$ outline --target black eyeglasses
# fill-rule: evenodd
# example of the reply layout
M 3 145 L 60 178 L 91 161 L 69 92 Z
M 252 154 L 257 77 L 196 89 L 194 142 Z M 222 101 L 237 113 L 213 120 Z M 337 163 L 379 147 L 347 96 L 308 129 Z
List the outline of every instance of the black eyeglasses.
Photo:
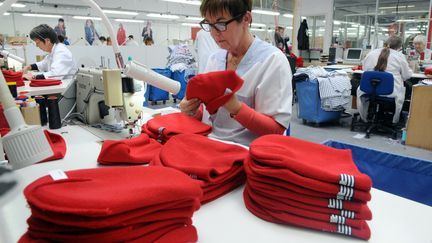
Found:
M 200 24 L 201 28 L 206 31 L 209 32 L 211 31 L 211 28 L 213 28 L 218 31 L 221 32 L 226 31 L 227 27 L 227 25 L 234 21 L 235 20 L 237 20 L 243 17 L 245 13 L 242 13 L 238 15 L 227 21 L 219 22 L 217 22 L 213 24 L 206 22 L 204 21 L 206 20 L 201 21 Z

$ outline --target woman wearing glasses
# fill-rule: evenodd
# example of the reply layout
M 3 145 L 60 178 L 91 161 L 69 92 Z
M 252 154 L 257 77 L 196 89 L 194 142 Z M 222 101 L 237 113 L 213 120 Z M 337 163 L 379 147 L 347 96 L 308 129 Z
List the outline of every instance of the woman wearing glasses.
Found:
M 181 111 L 187 114 L 193 114 L 204 122 L 212 124 L 213 128 L 211 136 L 221 139 L 234 141 L 243 144 L 248 144 L 257 137 L 266 134 L 283 134 L 289 125 L 291 115 L 292 97 L 291 81 L 292 75 L 287 59 L 280 50 L 252 35 L 249 30 L 252 20 L 251 10 L 252 6 L 252 0 L 203 0 L 200 9 L 202 15 L 205 19 L 201 22 L 201 26 L 205 31 L 209 31 L 216 42 L 221 49 L 211 55 L 204 70 L 208 72 L 226 70 L 234 70 L 245 81 L 242 87 L 217 113 L 210 116 L 204 109 L 199 109 L 201 101 L 196 99 L 187 100 L 186 97 L 180 104 Z

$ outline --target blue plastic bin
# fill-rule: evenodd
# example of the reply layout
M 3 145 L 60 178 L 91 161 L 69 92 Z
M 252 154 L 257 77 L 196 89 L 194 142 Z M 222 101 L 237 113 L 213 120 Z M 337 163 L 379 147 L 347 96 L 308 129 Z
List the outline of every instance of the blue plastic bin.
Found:
M 427 161 L 398 155 L 371 149 L 361 147 L 354 145 L 329 140 L 324 142 L 325 145 L 339 149 L 351 149 L 354 161 L 360 171 L 370 176 L 373 182 L 373 187 L 396 195 L 422 203 L 427 205 L 432 206 L 432 195 L 431 191 L 432 185 L 432 161 Z
M 173 99 L 176 100 L 180 100 L 184 98 L 187 84 L 188 80 L 194 76 L 195 76 L 196 70 L 188 69 L 190 70 L 176 71 L 172 72 L 172 76 L 171 77 L 172 79 L 177 81 L 180 82 L 181 86 L 179 93 L 175 95 L 172 95 Z
M 163 101 L 169 100 L 169 93 L 156 87 L 149 85 L 148 84 L 145 95 L 146 100 L 144 103 L 146 103 L 146 101 Z M 170 69 L 164 68 L 153 68 L 152 70 L 166 77 L 170 78 L 172 74 Z
M 307 122 L 320 123 L 331 121 L 338 120 L 341 116 L 342 111 L 324 111 L 321 107 L 321 102 L 319 94 L 319 85 L 317 80 L 304 80 L 296 83 L 296 91 L 298 102 L 298 117 L 303 120 Z

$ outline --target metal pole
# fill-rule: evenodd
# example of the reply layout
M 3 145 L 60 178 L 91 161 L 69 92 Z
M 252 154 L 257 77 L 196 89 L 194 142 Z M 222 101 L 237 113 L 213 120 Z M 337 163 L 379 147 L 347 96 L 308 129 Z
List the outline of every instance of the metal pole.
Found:
M 378 16 L 379 4 L 379 0 L 376 0 L 375 18 L 375 22 L 374 27 L 375 27 L 374 34 L 374 48 L 377 48 L 378 46 Z

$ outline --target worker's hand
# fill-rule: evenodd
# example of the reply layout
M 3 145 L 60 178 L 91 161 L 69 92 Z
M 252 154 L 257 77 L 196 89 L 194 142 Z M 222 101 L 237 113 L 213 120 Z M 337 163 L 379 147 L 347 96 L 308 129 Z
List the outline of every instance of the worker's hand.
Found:
M 188 115 L 193 116 L 195 115 L 201 103 L 201 102 L 199 99 L 195 98 L 189 100 L 188 101 L 186 97 L 179 103 L 180 111 Z
M 23 78 L 27 80 L 29 80 L 33 79 L 33 75 L 30 71 L 30 73 L 27 73 L 23 74 Z
M 224 108 L 232 115 L 237 115 L 242 105 L 242 103 L 237 99 L 236 95 L 233 95 L 227 103 L 225 103 Z
M 30 65 L 25 66 L 22 70 L 23 74 L 24 74 L 31 70 L 32 69 Z

